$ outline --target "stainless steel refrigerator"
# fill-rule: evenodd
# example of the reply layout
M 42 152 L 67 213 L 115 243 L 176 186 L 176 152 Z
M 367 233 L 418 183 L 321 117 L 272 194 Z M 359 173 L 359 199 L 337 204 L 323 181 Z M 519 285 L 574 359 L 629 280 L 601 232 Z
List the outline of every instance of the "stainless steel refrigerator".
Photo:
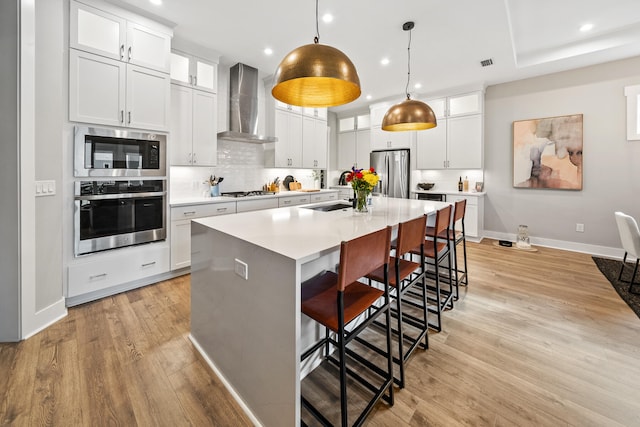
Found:
M 409 198 L 410 165 L 410 149 L 399 149 L 397 150 L 386 150 L 372 151 L 370 154 L 370 166 L 374 168 L 381 179 L 373 191 L 374 195 L 381 195 L 398 198 Z

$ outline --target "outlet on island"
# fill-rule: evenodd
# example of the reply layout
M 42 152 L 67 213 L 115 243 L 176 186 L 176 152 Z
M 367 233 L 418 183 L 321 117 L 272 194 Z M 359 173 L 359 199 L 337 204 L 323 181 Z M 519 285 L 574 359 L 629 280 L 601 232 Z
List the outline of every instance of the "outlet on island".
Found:
M 235 273 L 239 276 L 243 278 L 244 280 L 248 280 L 248 264 L 238 259 L 235 259 Z

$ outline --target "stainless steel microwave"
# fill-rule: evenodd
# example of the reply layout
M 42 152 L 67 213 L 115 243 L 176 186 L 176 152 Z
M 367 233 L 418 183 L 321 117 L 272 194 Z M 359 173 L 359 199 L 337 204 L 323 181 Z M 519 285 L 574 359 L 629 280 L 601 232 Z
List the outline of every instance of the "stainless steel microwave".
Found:
M 151 176 L 166 176 L 166 135 L 134 131 L 115 129 L 80 126 L 76 126 L 74 130 L 74 177 L 128 177 Z

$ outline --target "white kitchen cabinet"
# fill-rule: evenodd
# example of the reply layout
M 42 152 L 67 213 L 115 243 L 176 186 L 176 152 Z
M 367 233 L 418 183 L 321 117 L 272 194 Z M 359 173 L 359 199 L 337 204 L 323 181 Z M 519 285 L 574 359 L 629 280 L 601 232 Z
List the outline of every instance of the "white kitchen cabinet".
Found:
M 168 130 L 170 89 L 168 75 L 153 70 L 124 63 L 97 55 L 71 49 L 70 54 L 69 85 L 69 120 L 72 121 L 164 131 Z
M 437 127 L 423 131 L 416 132 L 417 136 L 416 144 L 417 150 L 417 169 L 482 169 L 483 134 L 482 93 L 478 91 L 466 94 L 430 100 L 426 101 L 436 114 L 438 123 Z
M 302 167 L 302 141 L 303 135 L 302 120 L 302 116 L 300 112 L 287 110 L 275 109 L 275 116 L 273 134 L 279 139 L 273 145 L 273 152 L 265 152 L 266 167 Z
M 67 294 L 69 298 L 118 286 L 167 272 L 169 271 L 169 247 L 164 243 L 155 244 L 153 243 L 134 247 L 99 253 L 90 256 L 86 259 L 73 264 L 68 267 L 68 287 Z
M 216 63 L 179 51 L 175 50 L 171 52 L 171 77 L 172 83 L 214 93 L 217 93 L 218 69 Z
M 264 197 L 266 198 L 261 198 L 246 200 L 238 200 L 236 203 L 236 209 L 237 213 L 259 210 L 274 208 L 278 208 L 278 198 L 274 197 Z
M 484 196 L 462 195 L 452 195 L 446 194 L 446 201 L 449 202 L 454 203 L 463 199 L 467 200 L 465 211 L 465 233 L 467 237 L 471 238 L 471 240 L 478 240 L 482 238 L 483 228 Z M 455 226 L 456 230 L 461 230 L 461 225 L 459 221 Z
M 375 126 L 371 128 L 371 150 L 384 150 L 388 149 L 411 148 L 411 145 L 415 132 L 391 132 L 382 130 L 381 127 Z
M 171 208 L 171 270 L 176 270 L 190 266 L 191 256 L 191 220 L 197 218 L 235 213 L 236 211 L 236 202 L 224 202 L 222 203 L 216 203 L 193 205 L 189 205 Z
M 309 193 L 309 199 L 310 197 L 309 203 L 316 203 L 334 200 L 338 200 L 338 191 L 333 191 L 329 192 L 317 192 Z
M 337 155 L 338 169 L 343 170 L 349 170 L 354 166 L 360 168 L 365 168 L 369 167 L 370 159 L 370 149 L 371 131 L 368 129 L 359 129 L 355 131 L 343 132 L 338 135 L 338 153 Z
M 278 207 L 288 207 L 306 204 L 310 204 L 310 196 L 307 194 L 301 194 L 303 195 L 297 194 L 299 195 L 286 196 L 278 198 Z
M 303 116 L 302 133 L 302 168 L 327 168 L 327 150 L 328 146 L 327 121 L 307 116 Z
M 170 165 L 209 166 L 214 166 L 217 162 L 217 95 L 213 93 L 197 90 L 171 83 L 171 120 L 170 159 Z
M 304 116 L 313 117 L 325 120 L 326 122 L 328 115 L 328 110 L 329 109 L 325 108 L 324 108 L 302 107 L 302 113 Z
M 172 30 L 144 18 L 102 2 L 92 1 L 97 7 L 74 1 L 70 1 L 70 24 L 69 43 L 71 48 L 88 52 L 140 66 L 168 73 L 170 68 L 170 53 Z

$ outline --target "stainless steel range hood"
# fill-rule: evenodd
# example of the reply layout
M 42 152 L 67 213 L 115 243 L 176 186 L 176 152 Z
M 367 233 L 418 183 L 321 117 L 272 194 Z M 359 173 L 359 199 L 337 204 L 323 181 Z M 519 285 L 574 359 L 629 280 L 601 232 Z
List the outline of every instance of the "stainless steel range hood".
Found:
M 218 139 L 237 141 L 241 142 L 262 143 L 275 142 L 278 138 L 260 135 L 257 133 L 258 117 L 258 70 L 254 68 L 241 63 L 239 63 L 230 68 L 229 83 L 230 88 L 229 99 L 229 131 L 221 132 L 217 134 Z

